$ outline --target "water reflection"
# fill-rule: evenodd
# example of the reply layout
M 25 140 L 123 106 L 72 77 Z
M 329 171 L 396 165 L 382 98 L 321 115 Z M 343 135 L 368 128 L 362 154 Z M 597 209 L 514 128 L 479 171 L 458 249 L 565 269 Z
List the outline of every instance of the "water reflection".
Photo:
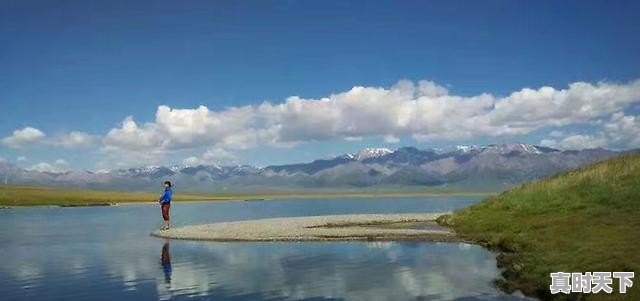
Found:
M 0 294 L 3 300 L 288 300 L 481 300 L 510 300 L 516 298 L 499 293 L 491 284 L 498 275 L 494 255 L 478 246 L 458 243 L 337 242 L 327 243 L 224 243 L 169 240 L 162 240 L 149 236 L 149 232 L 157 227 L 156 207 L 129 205 L 103 208 L 42 208 L 14 209 L 0 212 L 0 253 L 4 257 L 0 269 Z M 180 204 L 174 212 L 176 219 L 186 224 L 262 217 L 352 213 L 360 211 L 370 213 L 420 212 L 464 205 L 464 199 L 454 204 L 447 200 L 389 199 L 377 201 L 346 200 L 320 201 L 208 203 Z M 49 220 L 56 220 L 54 228 Z
M 173 278 L 170 287 L 158 286 L 160 299 L 174 299 L 178 297 L 213 297 L 217 300 L 329 300 L 337 299 L 354 300 L 454 300 L 461 298 L 483 300 L 513 300 L 518 298 L 504 295 L 494 289 L 491 283 L 497 275 L 494 256 L 477 246 L 460 243 L 368 243 L 360 242 L 338 243 L 228 243 L 189 242 L 171 242 L 181 256 L 173 259 Z
M 171 276 L 172 270 L 171 263 L 171 259 L 169 251 L 169 240 L 167 239 L 164 243 L 162 248 L 161 257 L 161 264 L 164 274 L 165 283 L 170 283 L 171 281 Z

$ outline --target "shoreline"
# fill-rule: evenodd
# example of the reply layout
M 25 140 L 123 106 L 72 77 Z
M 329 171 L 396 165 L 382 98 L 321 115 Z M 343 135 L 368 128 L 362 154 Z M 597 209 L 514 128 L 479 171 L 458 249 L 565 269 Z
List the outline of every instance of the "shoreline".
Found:
M 151 232 L 152 236 L 162 238 L 188 240 L 200 240 L 224 242 L 255 242 L 296 241 L 300 242 L 317 241 L 388 241 L 409 240 L 432 241 L 463 241 L 450 228 L 437 226 L 436 219 L 448 212 L 439 213 L 405 214 L 357 214 L 313 216 L 273 218 L 226 222 L 178 227 L 167 230 L 158 230 Z M 430 227 L 402 227 L 402 224 L 414 225 L 419 222 Z

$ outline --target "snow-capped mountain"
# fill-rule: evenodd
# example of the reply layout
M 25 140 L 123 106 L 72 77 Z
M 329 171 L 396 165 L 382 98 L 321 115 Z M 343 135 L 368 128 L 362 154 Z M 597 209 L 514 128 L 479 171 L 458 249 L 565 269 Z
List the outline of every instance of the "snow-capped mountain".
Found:
M 443 186 L 470 187 L 474 189 L 497 190 L 528 180 L 543 177 L 565 170 L 575 168 L 623 153 L 602 149 L 589 149 L 573 151 L 564 151 L 528 144 L 499 144 L 479 146 L 457 146 L 447 150 L 423 149 L 412 147 L 403 147 L 393 150 L 382 148 L 367 148 L 353 154 L 348 154 L 328 159 L 321 159 L 306 163 L 267 166 L 262 168 L 246 165 L 223 166 L 213 165 L 181 166 L 150 166 L 115 170 L 85 171 L 71 171 L 59 173 L 49 173 L 26 170 L 5 162 L 0 162 L 0 179 L 10 184 L 21 184 L 129 190 L 155 190 L 164 179 L 172 180 L 183 190 L 199 192 L 234 191 L 252 190 L 257 191 L 288 189 L 355 187 L 365 187 L 391 185 L 396 186 Z
M 371 158 L 375 158 L 383 156 L 392 153 L 393 151 L 387 148 L 365 148 L 353 155 L 354 158 L 359 161 Z
M 476 152 L 487 151 L 501 154 L 514 153 L 522 153 L 539 154 L 547 152 L 559 151 L 554 149 L 535 145 L 518 143 L 512 144 L 502 144 L 480 145 L 458 145 L 451 149 L 444 151 L 439 151 L 444 153 L 449 152 L 469 153 Z

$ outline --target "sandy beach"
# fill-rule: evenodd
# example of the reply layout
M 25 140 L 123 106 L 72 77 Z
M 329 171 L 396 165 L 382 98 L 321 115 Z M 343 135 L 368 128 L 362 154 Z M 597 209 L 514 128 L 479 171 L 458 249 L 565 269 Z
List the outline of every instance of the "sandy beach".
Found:
M 226 222 L 180 227 L 162 231 L 158 230 L 151 233 L 153 236 L 176 239 L 223 241 L 334 241 L 357 240 L 416 240 L 447 241 L 458 240 L 452 231 L 436 224 L 435 219 L 444 213 L 425 213 L 421 214 L 365 214 L 298 217 L 275 218 L 241 221 Z

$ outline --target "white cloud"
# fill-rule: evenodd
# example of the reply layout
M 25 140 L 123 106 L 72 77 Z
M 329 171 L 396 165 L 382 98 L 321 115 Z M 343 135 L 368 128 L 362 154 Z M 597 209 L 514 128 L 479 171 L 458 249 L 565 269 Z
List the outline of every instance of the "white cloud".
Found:
M 238 157 L 233 153 L 224 149 L 218 148 L 210 148 L 203 153 L 200 157 L 192 156 L 187 158 L 183 160 L 183 164 L 191 166 L 202 164 L 222 164 L 220 165 L 237 164 L 238 162 Z
M 608 145 L 614 148 L 622 149 L 627 148 L 640 148 L 640 116 L 627 116 L 622 113 L 617 113 L 612 115 L 610 122 L 604 124 L 603 129 L 608 141 Z
M 27 168 L 27 170 L 33 171 L 44 172 L 56 173 L 60 173 L 68 171 L 68 169 L 63 166 L 58 165 L 56 164 L 52 164 L 45 162 L 41 162 L 39 163 Z
M 206 151 L 201 157 L 201 161 L 205 163 L 227 164 L 232 163 L 236 163 L 238 158 L 233 153 L 223 149 L 219 148 L 211 148 Z
M 17 162 L 24 162 L 28 161 L 28 158 L 24 156 L 18 156 L 16 159 Z
M 545 127 L 560 127 L 571 124 L 590 123 L 603 127 L 604 134 L 580 135 L 569 135 L 560 130 L 551 133 L 545 144 L 566 147 L 612 145 L 631 145 L 636 141 L 628 137 L 634 131 L 628 127 L 637 124 L 635 117 L 621 115 L 605 124 L 598 124 L 599 120 L 620 112 L 640 101 L 640 80 L 627 83 L 573 83 L 564 89 L 545 87 L 535 89 L 525 88 L 503 97 L 485 93 L 471 96 L 453 95 L 447 88 L 430 81 L 411 82 L 403 80 L 389 88 L 356 86 L 347 91 L 312 100 L 292 95 L 281 103 L 264 102 L 260 104 L 228 108 L 216 111 L 203 106 L 195 108 L 172 108 L 164 105 L 158 107 L 153 121 L 139 123 L 131 116 L 125 118 L 119 127 L 111 129 L 102 139 L 101 149 L 106 156 L 101 165 L 119 166 L 162 163 L 167 154 L 180 150 L 205 147 L 216 152 L 216 156 L 190 158 L 189 162 L 202 161 L 218 161 L 235 159 L 222 154 L 262 146 L 290 147 L 304 142 L 337 139 L 355 140 L 377 136 L 387 143 L 398 143 L 402 137 L 411 137 L 418 141 L 457 140 L 524 135 Z M 99 137 L 78 131 L 74 131 L 50 137 L 37 128 L 25 127 L 2 139 L 1 144 L 11 148 L 21 148 L 37 144 L 68 148 L 88 147 L 96 144 Z
M 6 137 L 2 139 L 2 144 L 8 147 L 13 148 L 20 148 L 41 142 L 45 137 L 44 133 L 38 129 L 31 127 L 26 127 L 22 129 L 15 130 L 11 136 Z
M 288 97 L 284 103 L 275 104 L 267 102 L 257 105 L 229 108 L 219 111 L 212 111 L 203 106 L 193 109 L 174 109 L 167 106 L 158 107 L 154 122 L 139 124 L 128 116 L 119 128 L 112 129 L 104 139 L 104 150 L 125 153 L 136 153 L 147 152 L 151 149 L 166 151 L 206 146 L 217 149 L 232 150 L 251 148 L 260 145 L 290 146 L 301 142 L 339 138 L 344 139 L 356 139 L 364 137 L 380 137 L 391 143 L 397 142 L 399 137 L 410 136 L 419 141 L 439 139 L 452 140 L 510 135 L 524 135 L 540 128 L 592 121 L 622 110 L 631 104 L 640 100 L 640 81 L 618 84 L 601 82 L 596 84 L 580 82 L 571 84 L 567 89 L 557 89 L 550 87 L 535 89 L 526 88 L 502 98 L 489 94 L 482 94 L 468 97 L 451 95 L 447 89 L 429 81 L 412 82 L 402 80 L 390 88 L 370 87 L 355 87 L 348 91 L 317 99 L 304 99 L 296 96 Z
M 263 127 L 257 109 L 249 106 L 237 108 L 231 108 L 221 112 L 214 112 L 203 106 L 193 109 L 172 109 L 166 106 L 161 106 L 157 109 L 155 122 L 140 125 L 131 117 L 127 117 L 123 122 L 121 127 L 110 130 L 103 140 L 103 150 L 109 157 L 124 158 L 135 158 L 139 162 L 151 163 L 160 160 L 168 151 L 206 146 L 216 149 L 234 150 L 251 148 L 256 146 L 260 143 L 269 143 L 275 136 L 275 129 Z M 273 141 L 272 145 L 286 145 Z
M 553 137 L 556 138 L 565 136 L 565 133 L 562 131 L 556 130 L 551 131 L 548 135 L 549 137 Z
M 569 150 L 590 149 L 594 148 L 603 147 L 606 145 L 606 140 L 602 137 L 598 137 L 590 135 L 582 135 L 578 134 L 565 137 L 557 142 L 555 139 L 545 139 L 541 140 L 540 145 L 553 148 Z
M 74 131 L 67 133 L 58 135 L 54 137 L 49 137 L 39 129 L 31 127 L 26 127 L 22 129 L 15 130 L 12 135 L 2 139 L 2 144 L 11 148 L 24 148 L 40 144 L 68 148 L 75 148 L 93 146 L 98 137 L 79 131 Z
M 512 127 L 531 128 L 537 128 L 550 125 L 560 126 L 574 123 L 587 121 L 621 111 L 632 103 L 640 101 L 640 79 L 627 84 L 617 84 L 601 82 L 594 85 L 589 83 L 581 82 L 570 84 L 568 89 L 557 90 L 551 87 L 543 87 L 537 90 L 526 88 L 496 102 L 495 107 L 490 116 L 492 124 L 507 124 Z
M 120 128 L 111 129 L 104 139 L 103 143 L 108 147 L 140 151 L 147 151 L 154 147 L 162 147 L 162 138 L 156 129 L 158 127 L 154 124 L 148 124 L 140 128 L 137 123 L 134 121 L 132 116 L 128 116 L 122 123 Z
M 52 145 L 67 148 L 76 148 L 89 147 L 95 144 L 97 137 L 83 132 L 77 131 L 73 131 L 53 138 L 50 142 Z
M 54 172 L 55 168 L 50 164 L 45 162 L 41 162 L 39 163 L 27 168 L 27 170 L 33 171 L 46 172 Z
M 540 142 L 541 145 L 555 148 L 566 149 L 574 149 L 595 148 L 599 147 L 615 149 L 619 149 L 640 148 L 640 116 L 627 116 L 622 113 L 614 113 L 608 122 L 602 124 L 599 132 L 592 134 L 568 134 L 564 136 L 555 137 L 559 139 L 545 139 Z
M 198 157 L 194 156 L 189 156 L 191 157 L 188 157 L 183 160 L 183 164 L 189 166 L 193 166 L 198 165 L 200 164 L 200 160 Z
M 42 172 L 59 173 L 65 172 L 69 170 L 68 167 L 68 163 L 66 160 L 62 159 L 56 159 L 53 164 L 45 162 L 41 162 L 31 166 L 27 168 L 27 170 L 34 171 Z

